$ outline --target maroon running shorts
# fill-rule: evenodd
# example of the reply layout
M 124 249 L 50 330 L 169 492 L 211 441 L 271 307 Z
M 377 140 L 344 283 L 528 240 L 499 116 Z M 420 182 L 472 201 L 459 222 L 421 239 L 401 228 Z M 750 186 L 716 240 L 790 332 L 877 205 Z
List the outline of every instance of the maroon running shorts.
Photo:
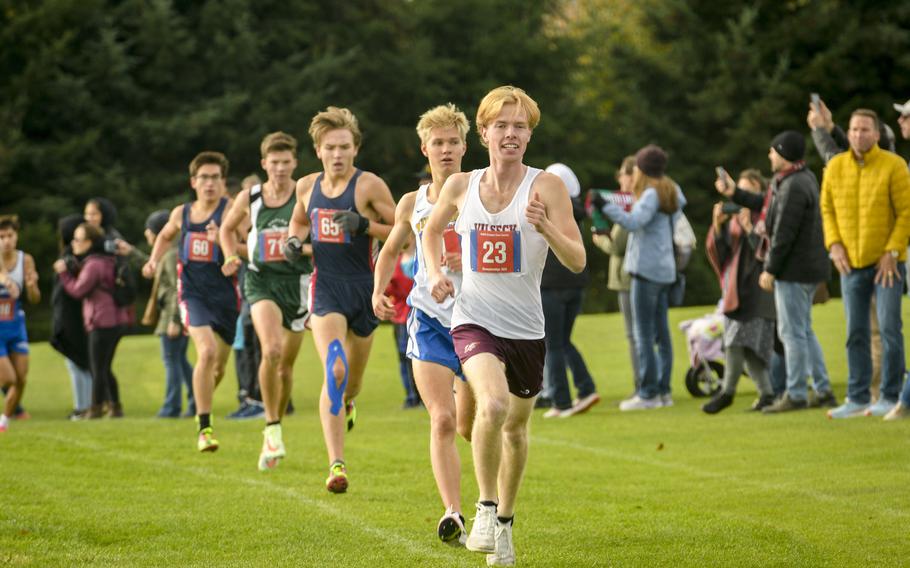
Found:
M 464 368 L 466 361 L 475 355 L 482 353 L 492 354 L 505 364 L 506 377 L 510 393 L 521 398 L 532 398 L 542 390 L 544 361 L 546 352 L 544 339 L 530 340 L 499 338 L 482 327 L 474 324 L 462 324 L 451 330 L 456 353 Z

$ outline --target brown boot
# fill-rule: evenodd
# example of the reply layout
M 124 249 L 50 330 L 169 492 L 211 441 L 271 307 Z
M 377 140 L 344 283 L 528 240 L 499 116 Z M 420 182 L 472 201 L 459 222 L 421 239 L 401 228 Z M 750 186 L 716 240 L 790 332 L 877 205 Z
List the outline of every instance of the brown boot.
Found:
M 107 416 L 111 418 L 122 418 L 124 415 L 121 403 L 117 402 L 111 404 L 110 409 Z
M 104 415 L 102 405 L 93 405 L 86 411 L 86 418 L 91 419 L 101 419 Z

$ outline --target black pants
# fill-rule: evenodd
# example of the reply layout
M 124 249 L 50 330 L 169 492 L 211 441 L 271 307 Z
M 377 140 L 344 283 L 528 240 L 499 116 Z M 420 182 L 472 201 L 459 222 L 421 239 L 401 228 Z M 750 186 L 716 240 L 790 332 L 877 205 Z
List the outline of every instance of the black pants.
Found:
M 258 377 L 258 371 L 261 359 L 261 347 L 250 317 L 246 316 L 243 319 L 244 350 L 235 351 L 235 368 L 238 381 L 238 397 L 241 403 L 248 397 L 261 403 L 262 399 Z
M 92 391 L 92 405 L 100 405 L 107 401 L 116 404 L 120 404 L 119 390 L 117 380 L 112 371 L 112 363 L 116 348 L 123 334 L 123 328 L 119 326 L 111 328 L 96 329 L 91 332 L 88 337 L 89 363 L 93 382 Z

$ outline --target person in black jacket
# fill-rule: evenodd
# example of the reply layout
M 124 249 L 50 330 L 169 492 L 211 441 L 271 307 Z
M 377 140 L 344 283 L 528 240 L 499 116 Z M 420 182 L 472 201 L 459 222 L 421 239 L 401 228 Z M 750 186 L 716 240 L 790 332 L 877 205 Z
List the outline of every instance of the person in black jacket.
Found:
M 751 209 L 761 211 L 756 230 L 767 237 L 767 251 L 759 249 L 759 256 L 764 258 L 764 268 L 758 283 L 763 289 L 774 292 L 778 321 L 778 332 L 783 343 L 787 368 L 787 388 L 783 395 L 773 404 L 762 409 L 765 414 L 808 408 L 807 377 L 812 376 L 813 358 L 821 356 L 820 351 L 813 355 L 812 344 L 817 341 L 811 326 L 811 309 L 813 297 L 818 284 L 829 279 L 831 266 L 825 249 L 819 199 L 819 185 L 813 173 L 807 169 L 804 162 L 805 142 L 802 135 L 794 131 L 784 131 L 772 139 L 769 157 L 774 175 L 769 194 L 762 196 L 735 188 L 728 176 L 717 179 L 716 188 L 735 202 Z M 813 376 L 818 400 L 827 406 L 834 397 L 825 377 Z
M 575 320 L 581 309 L 584 291 L 588 278 L 588 269 L 576 274 L 564 267 L 550 249 L 546 262 L 541 282 L 541 296 L 545 319 L 545 337 L 546 351 L 544 373 L 544 383 L 554 406 L 544 414 L 545 418 L 566 417 L 585 412 L 600 401 L 595 384 L 583 358 L 571 341 L 571 335 Z M 573 206 L 573 215 L 578 224 L 585 216 L 585 211 L 579 199 L 580 183 L 572 170 L 564 164 L 555 163 L 545 170 L 559 176 L 567 187 Z M 568 365 L 577 391 L 577 397 L 574 401 L 571 397 L 566 370 Z
M 54 273 L 51 299 L 52 311 L 52 332 L 50 340 L 51 346 L 65 357 L 65 363 L 71 378 L 74 402 L 74 409 L 68 417 L 72 420 L 80 420 L 86 417 L 92 401 L 92 380 L 89 365 L 87 337 L 84 330 L 82 311 L 82 302 L 73 298 L 64 292 L 59 276 Z M 72 252 L 69 244 L 72 240 L 75 229 L 83 220 L 82 215 L 75 214 L 60 218 L 58 224 L 58 235 L 63 259 L 73 259 Z

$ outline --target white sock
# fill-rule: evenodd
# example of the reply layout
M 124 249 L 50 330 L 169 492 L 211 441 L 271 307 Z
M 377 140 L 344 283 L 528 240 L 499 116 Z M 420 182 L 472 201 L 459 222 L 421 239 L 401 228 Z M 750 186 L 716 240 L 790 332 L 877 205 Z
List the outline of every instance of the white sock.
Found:
M 8 416 L 4 414 L 0 414 L 0 425 L 6 426 L 9 422 L 9 418 Z

